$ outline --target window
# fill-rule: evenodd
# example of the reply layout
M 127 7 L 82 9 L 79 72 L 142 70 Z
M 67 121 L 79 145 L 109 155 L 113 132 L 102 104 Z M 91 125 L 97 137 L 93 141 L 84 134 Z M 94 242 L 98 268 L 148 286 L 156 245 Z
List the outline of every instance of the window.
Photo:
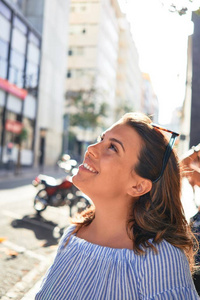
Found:
M 16 16 L 15 16 L 13 21 L 14 27 L 15 27 L 20 30 L 23 34 L 27 34 L 27 28 L 25 24 Z
M 10 65 L 9 72 L 9 81 L 14 84 L 21 88 L 23 87 L 24 81 L 24 69 L 25 59 L 24 55 L 13 49 L 11 49 Z
M 21 33 L 18 29 L 14 28 L 13 30 L 12 43 L 12 48 L 23 54 L 25 54 L 26 46 L 26 39 L 25 35 Z
M 25 102 L 24 100 L 24 105 L 23 116 L 28 118 L 32 120 L 34 120 L 36 117 L 36 100 L 34 96 L 29 93 L 26 97 Z
M 8 42 L 10 41 L 10 33 L 11 25 L 9 21 L 3 16 L 0 13 L 0 29 L 1 27 L 0 34 L 0 38 L 5 41 Z
M 24 129 L 26 130 L 27 134 L 27 139 L 22 142 L 22 146 L 24 149 L 28 149 L 31 150 L 32 148 L 33 139 L 34 135 L 34 121 L 31 120 L 27 118 L 24 118 L 23 121 Z
M 12 49 L 11 52 L 10 62 L 12 66 L 18 68 L 16 69 L 22 70 L 24 69 L 25 57 L 20 53 Z
M 8 43 L 0 39 L 0 77 L 6 79 L 7 74 L 8 60 L 7 62 L 8 50 Z
M 73 51 L 71 49 L 68 51 L 68 55 L 71 56 L 73 55 Z
M 29 34 L 28 38 L 29 42 L 33 43 L 33 44 L 39 48 L 40 46 L 40 40 L 33 32 L 29 32 Z
M 9 81 L 14 84 L 18 86 L 19 87 L 23 87 L 23 82 L 22 75 L 23 77 L 23 72 L 21 71 L 17 68 L 13 66 L 10 66 L 9 71 Z
M 67 78 L 71 78 L 72 76 L 72 75 L 71 71 L 68 71 L 67 74 Z
M 26 78 L 26 88 L 34 88 L 38 86 L 38 69 L 39 69 L 38 65 L 37 65 L 33 63 L 28 61 L 27 63 Z
M 40 52 L 39 48 L 33 44 L 31 43 L 29 43 L 28 46 L 28 60 L 36 64 L 39 64 Z
M 15 116 L 15 114 L 18 114 L 20 116 L 22 108 L 22 100 L 18 98 L 13 95 L 9 94 L 8 97 L 7 109 L 12 112 L 11 115 Z M 12 119 L 12 120 L 16 120 L 14 119 L 16 118 Z M 17 120 L 21 121 L 18 119 L 17 119 Z M 10 120 L 10 117 L 9 118 Z
M 5 5 L 1 2 L 0 3 L 0 14 L 7 18 L 9 21 L 11 18 L 11 10 Z
M 0 107 L 4 107 L 5 105 L 5 91 L 4 91 L 0 89 Z M 0 119 L 1 121 L 1 117 Z

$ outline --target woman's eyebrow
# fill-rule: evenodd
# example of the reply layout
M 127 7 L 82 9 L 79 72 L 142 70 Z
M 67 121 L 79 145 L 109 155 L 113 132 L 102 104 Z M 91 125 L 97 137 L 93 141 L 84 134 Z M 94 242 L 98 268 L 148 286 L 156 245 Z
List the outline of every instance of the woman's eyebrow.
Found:
M 125 149 L 123 143 L 119 140 L 115 138 L 110 138 L 109 140 L 117 143 L 120 144 L 124 152 L 125 152 Z

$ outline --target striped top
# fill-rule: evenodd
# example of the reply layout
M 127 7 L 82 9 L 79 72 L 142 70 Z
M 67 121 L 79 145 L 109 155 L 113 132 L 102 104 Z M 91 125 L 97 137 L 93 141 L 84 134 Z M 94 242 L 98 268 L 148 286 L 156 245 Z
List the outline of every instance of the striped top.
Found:
M 187 259 L 183 252 L 179 249 L 164 241 L 157 245 L 158 254 L 154 254 L 153 249 L 147 249 L 144 255 L 136 255 L 133 250 L 125 249 L 117 249 L 95 245 L 73 235 L 70 238 L 69 243 L 65 246 L 66 241 L 70 234 L 75 229 L 74 225 L 69 227 L 62 237 L 54 262 L 48 271 L 37 294 L 35 300 L 89 300 L 93 299 L 98 300 L 129 300 L 133 299 L 178 300 L 193 300 L 200 299 L 195 289 L 191 276 Z

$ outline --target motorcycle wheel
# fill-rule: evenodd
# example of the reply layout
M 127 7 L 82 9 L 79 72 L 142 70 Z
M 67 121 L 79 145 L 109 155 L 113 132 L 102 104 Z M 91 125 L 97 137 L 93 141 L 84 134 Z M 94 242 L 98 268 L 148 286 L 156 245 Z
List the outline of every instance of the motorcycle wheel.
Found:
M 36 195 L 34 201 L 34 207 L 36 211 L 40 213 L 41 212 L 45 210 L 47 206 L 48 201 L 48 197 L 47 193 L 45 189 L 43 189 L 39 191 Z
M 69 207 L 70 211 L 70 217 L 74 216 L 73 215 L 73 211 L 75 208 L 76 212 L 76 213 L 80 213 L 88 207 L 92 206 L 91 205 L 91 204 L 83 195 L 79 196 L 80 195 L 76 196 L 66 203 Z

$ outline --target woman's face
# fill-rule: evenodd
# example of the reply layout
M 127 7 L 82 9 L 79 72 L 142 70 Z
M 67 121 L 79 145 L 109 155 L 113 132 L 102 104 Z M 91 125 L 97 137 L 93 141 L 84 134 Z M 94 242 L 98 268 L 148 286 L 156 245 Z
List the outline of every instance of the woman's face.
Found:
M 137 176 L 133 170 L 134 165 L 138 162 L 138 158 L 142 143 L 142 141 L 140 137 L 134 129 L 127 125 L 121 124 L 118 123 L 110 128 L 105 132 L 97 143 L 89 146 L 85 154 L 83 164 L 80 165 L 78 173 L 73 178 L 73 182 L 80 190 L 91 198 L 100 197 L 103 199 L 111 198 L 124 197 L 127 195 L 127 189 L 132 183 L 133 185 L 134 176 Z

